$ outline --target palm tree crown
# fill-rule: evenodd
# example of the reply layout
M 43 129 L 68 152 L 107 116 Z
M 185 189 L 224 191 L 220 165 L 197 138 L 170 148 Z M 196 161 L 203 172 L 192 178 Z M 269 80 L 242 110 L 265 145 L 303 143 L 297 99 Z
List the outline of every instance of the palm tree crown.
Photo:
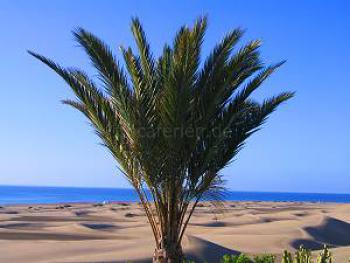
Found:
M 45 63 L 63 78 L 75 93 L 77 100 L 66 100 L 62 102 L 79 110 L 88 118 L 106 147 L 117 161 L 121 171 L 136 191 L 145 210 L 156 241 L 155 262 L 181 262 L 182 257 L 181 242 L 189 220 L 198 201 L 208 196 L 214 199 L 222 188 L 222 179 L 219 171 L 226 166 L 239 151 L 247 138 L 259 129 L 269 115 L 283 102 L 292 97 L 293 93 L 285 92 L 259 103 L 251 99 L 251 95 L 283 62 L 264 67 L 259 55 L 260 41 L 252 41 L 238 49 L 234 48 L 244 32 L 238 28 L 228 33 L 215 47 L 202 64 L 201 61 L 201 48 L 207 25 L 206 17 L 197 19 L 193 27 L 182 26 L 177 33 L 172 45 L 165 45 L 160 58 L 154 58 L 144 32 L 138 18 L 132 19 L 131 28 L 139 51 L 135 54 L 132 49 L 121 47 L 121 51 L 125 64 L 124 68 L 119 64 L 111 49 L 97 37 L 81 28 L 74 31 L 74 37 L 87 53 L 98 73 L 98 85 L 81 70 L 64 68 L 43 56 L 30 52 L 35 57 Z

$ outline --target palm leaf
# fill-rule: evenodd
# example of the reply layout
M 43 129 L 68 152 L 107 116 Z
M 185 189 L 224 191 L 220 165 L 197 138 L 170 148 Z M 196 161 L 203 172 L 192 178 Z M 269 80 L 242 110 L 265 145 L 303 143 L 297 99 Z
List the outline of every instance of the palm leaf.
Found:
M 267 99 L 260 103 L 253 100 L 252 95 L 284 62 L 265 67 L 260 57 L 261 41 L 255 40 L 251 41 L 239 48 L 235 49 L 244 32 L 240 29 L 232 30 L 218 43 L 202 63 L 201 58 L 201 49 L 207 26 L 207 17 L 202 17 L 196 20 L 193 27 L 184 26 L 179 29 L 171 45 L 165 45 L 162 54 L 157 59 L 152 53 L 141 23 L 137 18 L 132 19 L 131 28 L 137 47 L 136 53 L 130 48 L 121 48 L 125 67 L 121 66 L 110 48 L 96 36 L 81 28 L 77 29 L 73 33 L 77 42 L 82 46 L 98 73 L 98 82 L 93 81 L 82 70 L 64 68 L 49 59 L 34 52 L 29 53 L 55 71 L 72 88 L 77 100 L 68 99 L 62 102 L 82 112 L 87 117 L 105 146 L 117 161 L 120 169 L 137 193 L 144 208 L 155 238 L 157 254 L 173 255 L 163 251 L 176 247 L 181 258 L 181 241 L 189 221 L 199 200 L 221 200 L 224 196 L 224 179 L 220 171 L 229 164 L 243 148 L 248 138 L 258 131 L 277 107 L 294 96 L 292 92 L 285 92 Z M 176 262 L 182 261 L 177 258 L 171 261 Z

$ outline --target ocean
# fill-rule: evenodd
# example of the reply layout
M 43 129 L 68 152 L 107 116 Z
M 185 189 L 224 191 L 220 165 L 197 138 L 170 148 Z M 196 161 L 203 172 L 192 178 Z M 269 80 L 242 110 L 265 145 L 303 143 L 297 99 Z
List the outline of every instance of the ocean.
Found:
M 19 204 L 39 204 L 60 203 L 83 202 L 105 202 L 121 201 L 125 202 L 134 201 L 138 201 L 136 193 L 131 189 L 105 188 L 89 188 L 67 187 L 38 187 L 16 186 L 0 186 L 0 205 Z M 288 193 L 266 192 L 248 192 L 228 191 L 225 195 L 225 201 L 285 201 L 308 202 L 325 202 L 350 203 L 350 194 L 330 194 L 308 193 Z

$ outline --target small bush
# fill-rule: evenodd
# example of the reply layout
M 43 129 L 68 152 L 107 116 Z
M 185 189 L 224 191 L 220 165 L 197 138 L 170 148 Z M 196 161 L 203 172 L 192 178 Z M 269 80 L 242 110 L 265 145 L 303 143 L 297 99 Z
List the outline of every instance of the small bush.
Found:
M 317 258 L 317 263 L 333 263 L 333 260 L 331 252 L 329 250 L 326 245 L 325 245 L 323 250 L 322 250 Z
M 334 263 L 332 255 L 328 247 L 325 245 L 322 251 L 321 250 L 315 261 L 312 255 L 311 250 L 306 249 L 302 246 L 296 251 L 295 251 L 294 255 L 290 252 L 286 250 L 284 251 L 282 256 L 281 263 Z M 253 260 L 243 253 L 239 255 L 225 255 L 221 258 L 220 263 L 276 263 L 276 257 L 272 254 L 266 254 L 255 256 Z M 185 260 L 183 263 L 195 263 L 197 262 Z M 350 257 L 348 262 L 350 263 Z M 212 261 L 208 263 L 213 263 Z
M 254 257 L 254 263 L 274 263 L 275 261 L 275 256 L 271 254 L 265 254 L 261 255 Z
M 293 258 L 291 253 L 287 251 L 284 251 L 281 263 L 313 263 L 315 262 L 312 257 L 311 252 L 310 250 L 306 249 L 301 246 L 295 253 Z M 334 263 L 331 253 L 326 245 L 324 248 L 320 253 L 317 258 L 316 263 Z
M 237 255 L 224 255 L 222 259 L 221 258 L 221 263 L 250 263 L 251 261 L 249 257 L 244 254 L 240 254 L 239 256 Z
M 281 263 L 293 263 L 293 261 L 292 254 L 289 252 L 285 250 L 282 257 Z
M 300 246 L 300 248 L 296 251 L 294 257 L 294 261 L 292 262 L 299 263 L 313 263 L 312 255 L 310 250 L 306 249 L 302 246 Z

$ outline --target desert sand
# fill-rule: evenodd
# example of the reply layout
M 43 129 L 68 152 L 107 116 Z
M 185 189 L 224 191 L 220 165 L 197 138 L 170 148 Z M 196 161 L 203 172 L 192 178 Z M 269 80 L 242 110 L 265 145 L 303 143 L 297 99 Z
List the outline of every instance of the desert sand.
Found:
M 136 203 L 113 203 L 104 205 L 94 204 L 29 205 L 5 206 L 0 208 L 0 263 L 46 263 L 50 262 L 71 263 L 106 263 L 131 261 L 136 262 L 150 262 L 154 247 L 154 240 L 141 207 Z M 313 249 L 320 249 L 323 243 L 327 243 L 331 247 L 337 263 L 347 262 L 350 255 L 350 204 L 303 203 L 289 202 L 226 202 L 223 208 L 218 208 L 209 203 L 201 203 L 194 214 L 183 243 L 184 248 L 187 255 L 198 262 L 218 262 L 218 257 L 224 254 L 230 254 L 243 252 L 252 255 L 260 253 L 269 252 L 279 255 L 286 249 L 292 250 L 298 248 L 300 244 Z

